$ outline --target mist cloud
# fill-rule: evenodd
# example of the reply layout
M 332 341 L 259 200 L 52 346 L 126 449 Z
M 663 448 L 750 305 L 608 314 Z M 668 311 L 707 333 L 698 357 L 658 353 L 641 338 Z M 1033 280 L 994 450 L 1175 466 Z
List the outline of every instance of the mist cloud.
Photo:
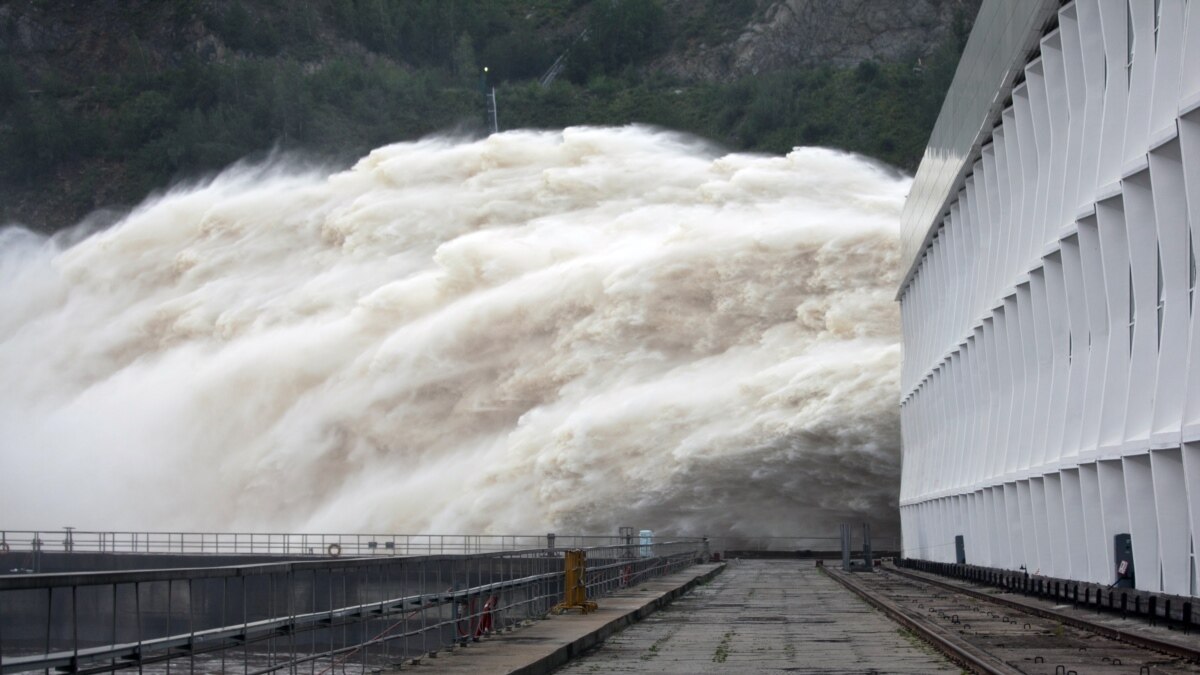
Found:
M 12 227 L 0 232 L 0 506 L 4 526 L 219 530 L 537 533 L 551 530 L 609 532 L 624 524 L 682 533 L 787 535 L 830 530 L 842 519 L 870 520 L 880 533 L 895 531 L 899 468 L 897 271 L 899 210 L 910 182 L 858 157 L 805 147 L 783 157 L 723 155 L 688 137 L 637 127 L 506 133 L 479 140 L 430 139 L 378 148 L 350 170 L 331 175 L 274 165 L 232 168 L 210 182 L 155 198 L 106 230 L 69 246 Z

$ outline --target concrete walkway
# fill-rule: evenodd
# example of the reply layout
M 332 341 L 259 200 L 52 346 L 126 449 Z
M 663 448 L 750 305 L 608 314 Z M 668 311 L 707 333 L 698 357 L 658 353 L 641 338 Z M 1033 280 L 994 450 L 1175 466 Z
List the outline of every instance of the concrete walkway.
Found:
M 778 561 L 733 561 L 719 577 L 609 639 L 602 646 L 555 672 L 572 674 L 624 672 L 665 673 L 953 673 L 962 672 L 930 648 L 902 631 L 900 627 L 817 571 L 811 561 L 782 560 Z
M 649 616 L 684 595 L 694 587 L 718 576 L 725 565 L 706 564 L 694 566 L 676 574 L 654 579 L 598 600 L 599 609 L 584 616 L 575 612 L 542 620 L 508 633 L 502 633 L 465 647 L 441 652 L 434 658 L 426 658 L 415 664 L 405 665 L 401 670 L 432 674 L 509 674 L 536 675 L 551 672 L 632 624 Z

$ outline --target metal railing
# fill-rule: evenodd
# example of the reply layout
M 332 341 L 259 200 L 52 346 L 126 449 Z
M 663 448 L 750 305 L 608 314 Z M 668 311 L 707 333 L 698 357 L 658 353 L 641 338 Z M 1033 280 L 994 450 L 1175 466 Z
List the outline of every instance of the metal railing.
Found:
M 172 668 L 204 673 L 337 672 L 366 672 L 429 655 L 544 616 L 563 594 L 563 548 L 540 548 L 485 553 L 328 559 L 184 569 L 0 576 L 0 674 L 55 669 L 67 672 L 103 672 L 132 669 L 142 672 L 169 672 Z M 686 567 L 708 556 L 702 538 L 643 543 L 638 541 L 587 547 L 586 587 L 593 598 Z
M 722 536 L 709 538 L 712 550 L 729 551 L 794 552 L 800 551 L 823 552 L 836 552 L 840 550 L 842 539 L 838 536 L 762 536 L 747 535 L 743 536 Z M 876 550 L 887 551 L 896 551 L 901 541 L 896 537 L 877 537 L 872 538 L 872 545 Z
M 620 544 L 624 540 L 617 536 L 591 535 L 373 534 L 296 533 L 162 532 L 112 532 L 69 530 L 0 530 L 0 552 L 81 552 L 203 555 L 280 555 L 293 557 L 339 555 L 347 557 L 465 554 L 508 551 L 546 547 L 575 548 Z
M 275 555 L 292 557 L 327 556 L 333 551 L 344 557 L 397 556 L 486 553 L 547 547 L 576 548 L 622 544 L 624 537 L 604 535 L 574 535 L 384 534 L 233 532 L 135 532 L 64 530 L 0 530 L 0 552 L 80 552 L 202 555 Z M 840 545 L 838 536 L 764 536 L 746 535 L 709 538 L 712 550 L 807 551 L 836 551 Z M 875 537 L 874 546 L 880 550 L 895 550 L 901 542 L 895 537 Z

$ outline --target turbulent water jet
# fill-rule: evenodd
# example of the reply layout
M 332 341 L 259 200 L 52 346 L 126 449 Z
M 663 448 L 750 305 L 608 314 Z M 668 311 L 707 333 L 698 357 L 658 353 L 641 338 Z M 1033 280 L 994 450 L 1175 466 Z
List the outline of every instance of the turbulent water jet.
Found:
M 895 532 L 899 466 L 897 269 L 899 212 L 909 181 L 857 156 L 803 147 L 784 157 L 722 155 L 692 138 L 639 127 L 508 132 L 475 141 L 435 138 L 379 148 L 349 170 L 329 175 L 274 165 L 231 168 L 213 180 L 152 199 L 109 228 L 68 246 L 11 226 L 0 233 L 0 509 L 8 527 L 150 528 L 480 532 L 609 531 L 626 524 L 682 533 L 784 535 L 828 531 L 843 519 L 870 520 L 879 534 Z

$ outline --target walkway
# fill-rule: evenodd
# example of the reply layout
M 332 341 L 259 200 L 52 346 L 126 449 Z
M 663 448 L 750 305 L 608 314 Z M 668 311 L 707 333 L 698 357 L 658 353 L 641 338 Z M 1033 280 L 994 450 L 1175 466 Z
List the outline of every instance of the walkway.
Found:
M 961 672 L 938 654 L 815 569 L 811 561 L 733 561 L 721 576 L 605 641 L 600 647 L 556 672 L 569 674 L 624 672 L 667 673 L 914 673 Z

